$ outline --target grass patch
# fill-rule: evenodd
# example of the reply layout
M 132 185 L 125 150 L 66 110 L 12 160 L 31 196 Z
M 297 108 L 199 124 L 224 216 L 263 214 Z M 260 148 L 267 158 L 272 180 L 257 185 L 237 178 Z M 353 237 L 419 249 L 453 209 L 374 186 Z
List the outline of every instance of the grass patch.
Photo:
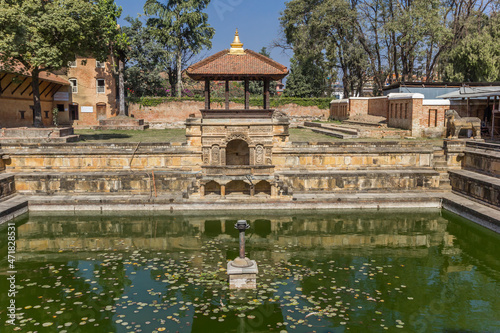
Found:
M 108 143 L 118 143 L 141 142 L 149 143 L 164 142 L 186 142 L 185 129 L 164 129 L 160 130 L 154 129 L 148 129 L 143 131 L 133 130 L 102 130 L 81 129 L 75 130 L 75 134 L 80 135 L 80 142 L 89 142 L 93 143 L 97 142 Z

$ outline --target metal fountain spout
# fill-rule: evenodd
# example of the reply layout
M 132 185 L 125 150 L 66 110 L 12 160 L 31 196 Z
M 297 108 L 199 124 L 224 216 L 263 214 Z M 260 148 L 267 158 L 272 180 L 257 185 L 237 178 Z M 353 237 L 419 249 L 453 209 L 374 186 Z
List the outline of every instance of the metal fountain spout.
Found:
M 246 257 L 245 252 L 245 231 L 250 228 L 250 226 L 247 222 L 246 220 L 238 220 L 234 227 L 235 227 L 235 229 L 239 230 L 239 257 L 232 261 L 232 266 L 237 267 L 243 268 L 244 267 L 251 267 L 254 263 Z
M 230 289 L 256 289 L 256 280 L 258 272 L 257 262 L 246 257 L 245 252 L 245 231 L 251 227 L 246 220 L 238 220 L 235 225 L 235 229 L 239 230 L 239 257 L 228 263 L 227 270 L 229 279 Z

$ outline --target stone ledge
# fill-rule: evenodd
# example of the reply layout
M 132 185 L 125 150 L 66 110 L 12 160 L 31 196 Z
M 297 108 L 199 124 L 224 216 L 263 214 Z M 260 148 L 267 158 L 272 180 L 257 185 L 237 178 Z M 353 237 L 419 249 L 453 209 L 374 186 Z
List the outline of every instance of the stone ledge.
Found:
M 496 207 L 500 207 L 500 178 L 490 176 L 466 170 L 449 170 L 450 183 L 453 191 L 463 194 L 492 205 Z
M 460 195 L 449 193 L 443 196 L 442 208 L 468 219 L 482 226 L 492 230 L 500 234 L 500 210 L 489 207 L 468 199 Z

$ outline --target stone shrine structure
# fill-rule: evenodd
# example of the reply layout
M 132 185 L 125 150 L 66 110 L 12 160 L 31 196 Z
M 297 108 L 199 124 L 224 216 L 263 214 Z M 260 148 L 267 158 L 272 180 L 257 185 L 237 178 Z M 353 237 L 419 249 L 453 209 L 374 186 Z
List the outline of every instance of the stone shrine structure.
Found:
M 264 193 L 275 197 L 278 185 L 274 178 L 274 166 L 272 162 L 273 146 L 288 142 L 288 132 L 289 122 L 287 116 L 277 115 L 270 107 L 270 81 L 283 79 L 288 73 L 287 68 L 267 57 L 250 50 L 244 50 L 237 31 L 230 50 L 223 50 L 189 67 L 186 74 L 193 79 L 205 82 L 205 107 L 201 110 L 202 118 L 189 118 L 186 123 L 186 134 L 189 146 L 202 146 L 203 176 L 200 194 L 219 194 L 223 197 L 230 193 L 238 193 L 254 195 Z M 244 109 L 230 109 L 229 96 L 229 81 L 243 81 L 245 98 Z M 211 81 L 225 81 L 225 109 L 212 109 L 211 104 L 210 87 Z M 261 108 L 251 108 L 249 101 L 250 97 L 249 84 L 250 80 L 263 81 L 263 104 Z

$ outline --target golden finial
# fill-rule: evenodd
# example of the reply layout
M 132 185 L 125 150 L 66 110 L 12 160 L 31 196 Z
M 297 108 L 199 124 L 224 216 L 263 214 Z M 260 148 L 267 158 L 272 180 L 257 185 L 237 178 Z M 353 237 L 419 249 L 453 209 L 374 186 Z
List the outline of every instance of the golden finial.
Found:
M 230 52 L 228 53 L 235 55 L 241 55 L 245 54 L 243 46 L 243 43 L 240 42 L 238 30 L 237 28 L 236 31 L 233 43 L 230 44 L 231 46 Z

